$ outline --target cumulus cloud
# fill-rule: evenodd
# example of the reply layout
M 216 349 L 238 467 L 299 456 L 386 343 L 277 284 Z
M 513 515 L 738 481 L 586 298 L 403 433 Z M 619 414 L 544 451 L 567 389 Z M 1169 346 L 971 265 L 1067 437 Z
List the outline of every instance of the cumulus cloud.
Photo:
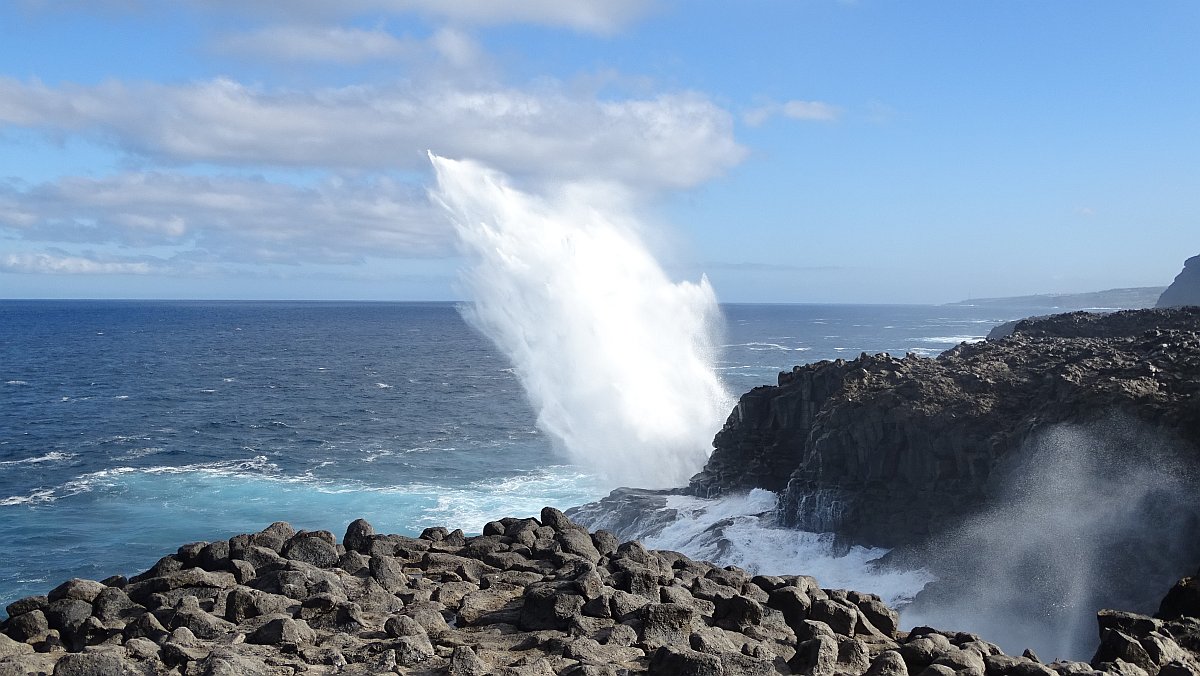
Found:
M 144 275 L 163 271 L 160 266 L 145 260 L 100 260 L 90 257 L 61 254 L 41 253 L 20 253 L 0 256 L 0 272 L 43 274 L 104 275 L 114 274 L 135 275 Z
M 684 92 L 639 99 L 607 100 L 550 85 L 533 91 L 513 88 L 456 88 L 449 86 L 368 85 L 301 91 L 253 87 L 225 78 L 184 85 L 106 83 L 97 86 L 52 86 L 0 77 L 0 122 L 58 134 L 69 130 L 111 140 L 129 152 L 167 162 L 208 162 L 237 165 L 425 170 L 424 149 L 432 149 L 444 156 L 475 158 L 510 174 L 560 179 L 604 179 L 648 189 L 691 187 L 740 162 L 746 150 L 734 140 L 731 115 L 702 95 Z
M 27 241 L 121 245 L 130 247 L 167 246 L 191 252 L 193 258 L 252 263 L 353 263 L 371 256 L 435 257 L 453 254 L 453 234 L 441 213 L 431 208 L 425 193 L 407 184 L 383 178 L 366 181 L 329 180 L 315 187 L 302 187 L 256 179 L 152 173 L 128 173 L 100 179 L 69 178 L 24 189 L 0 185 L 0 227 Z M 49 261 L 20 259 L 14 265 L 52 270 Z
M 783 103 L 771 103 L 748 110 L 743 115 L 744 122 L 751 126 L 758 126 L 764 123 L 772 117 L 783 117 L 795 120 L 829 122 L 839 120 L 843 112 L 839 107 L 820 101 L 791 100 Z

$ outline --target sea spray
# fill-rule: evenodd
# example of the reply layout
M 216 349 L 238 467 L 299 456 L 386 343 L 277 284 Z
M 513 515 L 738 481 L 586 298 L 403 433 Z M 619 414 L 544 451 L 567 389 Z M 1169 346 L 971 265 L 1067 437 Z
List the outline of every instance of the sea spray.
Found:
M 705 278 L 697 282 L 671 282 L 636 234 L 636 221 L 604 192 L 573 186 L 552 197 L 534 196 L 512 187 L 505 176 L 471 161 L 450 160 L 430 155 L 438 179 L 433 199 L 448 210 L 469 264 L 462 279 L 474 303 L 462 309 L 468 321 L 492 340 L 512 362 L 542 427 L 575 462 L 599 473 L 610 483 L 647 487 L 677 486 L 701 469 L 717 431 L 734 402 L 713 370 L 719 314 L 714 292 Z

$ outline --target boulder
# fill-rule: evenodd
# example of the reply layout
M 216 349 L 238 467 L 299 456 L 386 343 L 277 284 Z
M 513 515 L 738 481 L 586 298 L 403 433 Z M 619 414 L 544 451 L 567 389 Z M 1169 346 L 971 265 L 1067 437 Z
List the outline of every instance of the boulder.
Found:
M 336 565 L 340 557 L 333 542 L 332 534 L 327 531 L 301 532 L 287 540 L 281 552 L 284 557 L 291 560 L 309 564 L 321 568 L 330 568 Z
M 563 629 L 570 625 L 571 621 L 580 614 L 585 601 L 583 597 L 557 588 L 549 584 L 537 584 L 526 590 L 518 624 L 523 630 L 532 631 L 547 629 Z
M 369 555 L 371 542 L 376 534 L 374 528 L 364 519 L 360 519 L 353 520 L 348 526 L 346 532 L 343 538 L 343 545 L 349 551 L 353 551 Z
M 63 583 L 48 593 L 47 597 L 49 602 L 65 599 L 73 599 L 92 603 L 97 596 L 108 587 L 96 581 L 75 578 Z
M 670 645 L 661 647 L 654 652 L 649 665 L 651 673 L 663 676 L 723 676 L 723 667 L 719 657 L 684 648 Z
M 304 620 L 296 620 L 287 615 L 273 616 L 247 637 L 246 641 L 250 643 L 271 645 L 290 644 L 297 645 L 314 643 L 316 637 L 315 633 Z

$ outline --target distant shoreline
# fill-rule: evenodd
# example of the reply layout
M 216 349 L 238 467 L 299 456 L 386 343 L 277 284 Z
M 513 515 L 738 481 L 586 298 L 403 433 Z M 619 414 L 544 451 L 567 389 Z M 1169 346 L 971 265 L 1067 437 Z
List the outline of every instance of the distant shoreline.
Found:
M 977 298 L 943 304 L 947 306 L 1011 306 L 1016 305 L 1065 311 L 1070 310 L 1095 309 L 1138 309 L 1154 307 L 1166 286 L 1111 289 L 1093 292 L 1066 294 L 1041 294 L 1012 297 L 986 298 Z

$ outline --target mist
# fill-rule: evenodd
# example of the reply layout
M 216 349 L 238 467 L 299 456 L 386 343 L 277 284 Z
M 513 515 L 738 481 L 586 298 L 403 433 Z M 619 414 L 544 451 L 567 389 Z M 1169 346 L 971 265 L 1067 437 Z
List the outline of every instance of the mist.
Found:
M 905 626 L 924 625 L 975 632 L 1014 655 L 1029 647 L 1045 662 L 1060 658 L 1089 661 L 1099 642 L 1095 612 L 1104 607 L 1153 614 L 1160 600 L 1178 578 L 1193 573 L 1200 558 L 1200 547 L 1195 537 L 1200 519 L 1200 501 L 1195 490 L 1195 474 L 1179 453 L 1183 447 L 1144 423 L 1122 417 L 1087 425 L 1056 425 L 1035 436 L 1009 464 L 999 468 L 1002 488 L 992 496 L 996 506 L 939 539 L 925 555 L 925 563 L 942 580 L 926 588 L 901 614 Z
M 713 440 L 734 402 L 714 371 L 720 323 L 716 297 L 707 280 L 671 282 L 639 238 L 637 221 L 622 206 L 621 196 L 597 187 L 572 186 L 551 197 L 534 196 L 512 187 L 505 176 L 474 162 L 450 160 L 430 155 L 438 180 L 432 198 L 448 210 L 468 265 L 461 279 L 473 303 L 461 309 L 468 322 L 492 341 L 509 358 L 538 417 L 538 425 L 572 461 L 602 475 L 610 484 L 655 488 L 681 485 L 704 466 Z

